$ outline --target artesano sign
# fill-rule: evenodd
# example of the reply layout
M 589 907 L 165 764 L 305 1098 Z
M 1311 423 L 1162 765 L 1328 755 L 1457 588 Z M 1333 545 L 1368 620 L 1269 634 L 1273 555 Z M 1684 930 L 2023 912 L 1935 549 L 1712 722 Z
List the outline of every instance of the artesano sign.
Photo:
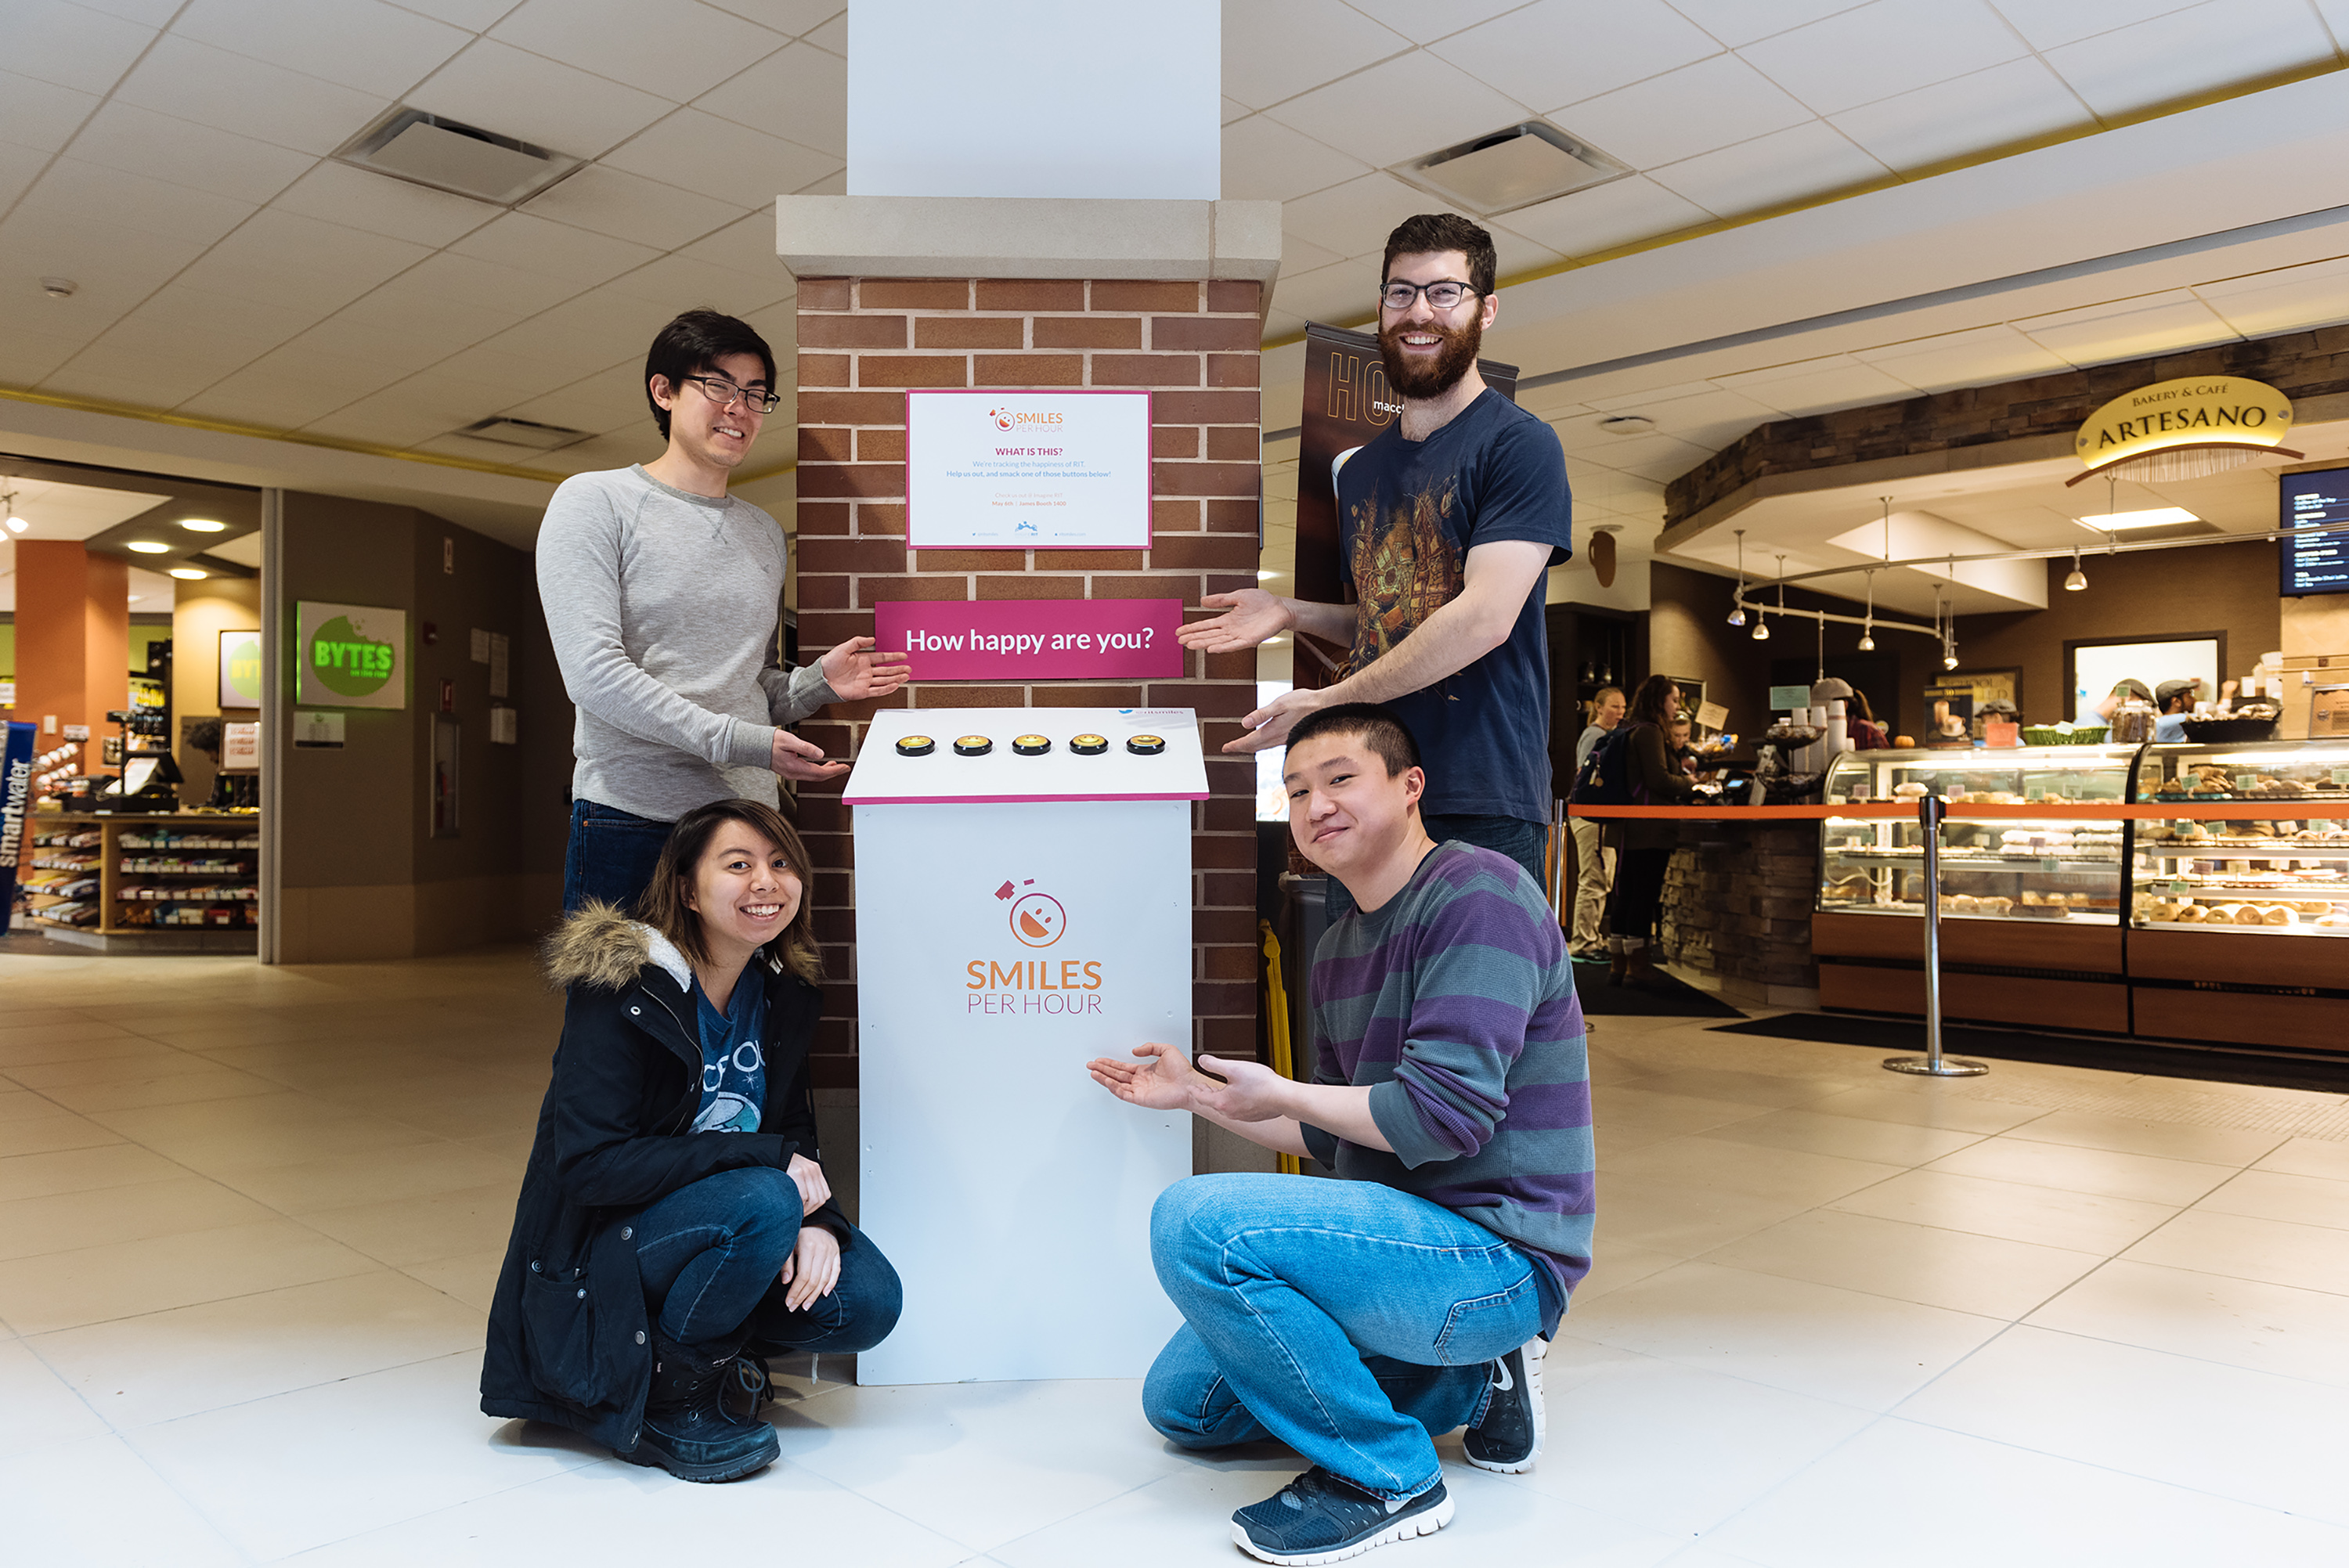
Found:
M 2277 449 L 2292 424 L 2291 400 L 2271 386 L 2242 377 L 2201 377 L 2182 378 L 2145 387 L 2115 398 L 2091 415 L 2077 435 L 2075 450 L 2091 473 L 2150 454 L 2185 448 Z

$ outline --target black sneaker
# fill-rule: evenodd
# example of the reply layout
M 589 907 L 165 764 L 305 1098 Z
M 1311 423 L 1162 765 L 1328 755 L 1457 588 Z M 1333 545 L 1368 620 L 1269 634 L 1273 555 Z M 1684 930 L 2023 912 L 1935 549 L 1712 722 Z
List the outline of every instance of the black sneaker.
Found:
M 1316 1465 L 1265 1501 L 1233 1513 L 1234 1542 L 1254 1557 L 1276 1564 L 1317 1564 L 1340 1561 L 1389 1542 L 1433 1533 L 1452 1521 L 1454 1508 L 1442 1480 L 1408 1501 L 1388 1502 Z
M 1492 1363 L 1492 1393 L 1484 1418 L 1464 1435 L 1464 1450 L 1470 1465 L 1509 1475 L 1532 1470 L 1542 1449 L 1546 1429 L 1541 1371 L 1547 1343 L 1537 1336 Z

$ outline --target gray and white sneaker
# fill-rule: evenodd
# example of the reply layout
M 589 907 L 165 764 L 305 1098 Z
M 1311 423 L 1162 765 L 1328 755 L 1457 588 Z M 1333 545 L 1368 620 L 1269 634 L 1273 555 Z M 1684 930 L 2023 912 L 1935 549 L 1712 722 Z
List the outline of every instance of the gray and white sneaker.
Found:
M 1484 1417 L 1464 1435 L 1464 1452 L 1470 1465 L 1487 1470 L 1514 1475 L 1532 1470 L 1543 1447 L 1546 1420 L 1541 1378 L 1547 1343 L 1537 1336 L 1491 1364 L 1492 1391 Z
M 1285 1565 L 1325 1564 L 1350 1558 L 1387 1543 L 1433 1533 L 1452 1521 L 1454 1508 L 1441 1480 L 1417 1497 L 1400 1502 L 1381 1499 L 1316 1465 L 1264 1501 L 1235 1511 L 1232 1517 L 1235 1543 L 1262 1562 Z

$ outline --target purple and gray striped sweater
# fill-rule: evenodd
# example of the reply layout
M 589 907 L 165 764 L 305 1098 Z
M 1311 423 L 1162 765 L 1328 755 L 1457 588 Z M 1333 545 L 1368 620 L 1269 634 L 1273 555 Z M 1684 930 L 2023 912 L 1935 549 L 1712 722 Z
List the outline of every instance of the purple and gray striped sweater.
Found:
M 1315 1155 L 1346 1179 L 1376 1181 L 1455 1211 L 1552 1266 L 1561 1299 L 1588 1269 L 1594 1211 L 1594 1155 L 1584 1023 L 1559 926 L 1530 875 L 1509 858 L 1454 841 L 1427 854 L 1402 892 L 1375 912 L 1341 916 L 1321 938 L 1311 970 L 1310 996 L 1321 1041 L 1315 1082 L 1371 1087 L 1371 1112 L 1395 1152 L 1369 1150 L 1309 1126 L 1305 1136 Z

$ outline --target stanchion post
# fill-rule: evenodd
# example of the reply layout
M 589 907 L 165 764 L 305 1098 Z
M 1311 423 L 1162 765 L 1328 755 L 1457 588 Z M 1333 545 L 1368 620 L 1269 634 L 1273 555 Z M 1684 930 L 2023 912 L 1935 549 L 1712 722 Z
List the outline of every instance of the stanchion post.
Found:
M 1567 882 L 1566 874 L 1569 832 L 1567 799 L 1554 799 L 1551 830 L 1551 847 L 1548 895 L 1554 916 L 1563 919 L 1565 913 L 1564 900 Z
M 1881 1065 L 1888 1070 L 1934 1077 L 1971 1077 L 1987 1073 L 1988 1064 L 1965 1058 L 1948 1058 L 1942 1055 L 1942 1018 L 1940 998 L 1940 882 L 1938 837 L 1947 810 L 1945 800 L 1929 793 L 1919 799 L 1919 818 L 1922 837 L 1922 873 L 1924 911 L 1925 1015 L 1928 1050 L 1924 1056 L 1899 1056 L 1886 1058 Z

